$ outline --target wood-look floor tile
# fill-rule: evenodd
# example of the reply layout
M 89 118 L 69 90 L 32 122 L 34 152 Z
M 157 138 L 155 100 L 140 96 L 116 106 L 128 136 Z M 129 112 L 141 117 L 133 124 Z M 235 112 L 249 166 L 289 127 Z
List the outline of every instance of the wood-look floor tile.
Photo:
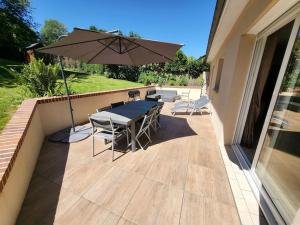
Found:
M 118 223 L 117 225 L 138 225 L 130 221 L 125 219 L 126 218 L 121 218 Z
M 185 184 L 187 171 L 187 163 L 179 161 L 180 160 L 166 160 L 158 159 L 153 162 L 152 166 L 146 176 L 147 178 L 166 184 L 174 186 L 178 188 L 183 189 Z
M 65 214 L 58 218 L 55 224 L 60 225 L 72 224 L 77 225 L 101 225 L 99 224 L 108 225 L 116 225 L 119 220 L 120 217 L 118 215 L 114 214 L 103 208 L 83 198 L 79 198 L 81 199 L 75 203 Z
M 171 186 L 165 185 L 161 183 L 146 179 L 144 179 L 130 203 L 127 208 L 123 216 L 127 219 L 137 224 L 142 225 L 153 225 L 166 224 L 170 225 L 179 223 L 180 213 L 183 194 L 183 191 L 178 189 Z
M 62 188 L 56 184 L 45 179 L 40 177 L 34 178 L 28 191 L 28 193 L 24 201 L 17 224 L 39 224 L 46 217 L 49 223 L 53 222 L 57 216 L 64 214 L 70 207 L 72 207 L 79 198 L 79 196 L 75 195 L 67 190 Z
M 145 151 L 139 150 L 136 152 L 129 152 L 124 156 L 121 157 L 113 164 L 119 167 L 123 168 L 127 170 L 145 175 L 147 173 L 151 166 L 156 156 L 156 152 L 147 150 Z
M 180 225 L 204 225 L 204 197 L 198 195 L 185 192 L 183 202 L 181 215 L 180 220 Z
M 205 198 L 204 205 L 204 224 L 217 225 L 221 224 L 224 225 L 239 225 L 240 221 L 239 217 L 237 213 L 236 207 L 216 201 L 215 199 L 207 198 Z
M 126 171 L 116 167 L 113 167 L 97 182 L 92 186 L 90 188 L 83 196 L 87 199 L 98 204 L 111 211 L 119 215 L 122 215 L 125 209 L 136 190 L 143 178 L 143 176 L 139 174 Z
M 102 178 L 102 177 L 113 167 L 105 164 L 99 164 L 98 162 L 94 161 L 92 162 L 88 162 L 83 165 L 71 175 L 65 179 L 62 186 L 77 194 L 81 195 L 88 190 L 91 186 Z
M 202 196 L 211 197 L 212 195 L 213 185 L 212 174 L 212 170 L 209 168 L 201 166 L 194 164 L 189 164 L 188 166 L 188 170 L 185 188 L 185 191 L 187 191 L 191 193 L 198 194 Z

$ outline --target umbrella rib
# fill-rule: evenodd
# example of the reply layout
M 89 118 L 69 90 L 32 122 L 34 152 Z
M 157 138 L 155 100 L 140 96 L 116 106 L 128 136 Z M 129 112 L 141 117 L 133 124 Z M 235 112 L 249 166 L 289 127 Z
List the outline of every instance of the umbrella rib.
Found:
M 102 45 L 105 45 L 103 46 L 107 47 L 113 51 L 117 53 L 119 53 L 119 52 L 109 46 L 110 44 L 107 45 L 99 41 L 96 41 Z
M 110 45 L 118 39 L 116 38 L 114 38 L 111 42 L 100 51 L 88 60 L 87 63 L 89 63 L 96 57 L 100 54 L 106 49 L 110 46 L 108 45 Z
M 123 37 L 125 39 L 130 42 L 135 44 L 142 48 L 143 48 L 153 53 L 158 55 L 171 61 L 173 60 L 168 57 L 162 54 L 152 50 L 140 44 L 130 40 L 130 39 Z
M 123 52 L 122 53 L 122 54 L 127 53 L 139 47 L 141 47 L 137 45 L 132 48 L 131 49 L 127 49 Z
M 119 42 L 119 54 L 122 54 L 121 47 L 121 38 L 120 37 L 118 38 Z
M 108 37 L 106 38 L 89 40 L 90 41 L 84 41 L 72 43 L 66 44 L 55 46 L 45 47 L 38 49 L 38 51 L 40 50 L 44 50 L 56 48 L 70 46 L 80 44 L 86 43 L 93 42 L 97 41 L 97 42 L 102 43 L 98 41 L 105 40 L 115 38 L 113 37 Z

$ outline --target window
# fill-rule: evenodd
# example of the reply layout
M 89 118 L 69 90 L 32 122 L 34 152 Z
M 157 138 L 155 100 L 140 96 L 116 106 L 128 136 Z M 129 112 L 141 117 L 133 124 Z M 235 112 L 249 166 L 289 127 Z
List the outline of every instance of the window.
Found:
M 219 90 L 220 83 L 222 71 L 224 60 L 223 58 L 220 58 L 218 61 L 217 73 L 216 76 L 214 88 L 214 89 L 217 93 Z

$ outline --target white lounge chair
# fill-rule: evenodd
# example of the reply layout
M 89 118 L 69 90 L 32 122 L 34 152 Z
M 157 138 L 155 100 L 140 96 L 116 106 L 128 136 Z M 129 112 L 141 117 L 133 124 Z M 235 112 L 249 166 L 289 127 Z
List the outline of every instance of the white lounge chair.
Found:
M 172 115 L 175 116 L 176 113 L 185 110 L 187 113 L 190 109 L 190 115 L 193 115 L 193 113 L 199 111 L 201 114 L 201 109 L 206 108 L 207 108 L 210 101 L 208 97 L 207 96 L 203 96 L 198 99 L 194 101 L 188 102 L 182 102 L 176 103 L 174 107 L 171 110 Z

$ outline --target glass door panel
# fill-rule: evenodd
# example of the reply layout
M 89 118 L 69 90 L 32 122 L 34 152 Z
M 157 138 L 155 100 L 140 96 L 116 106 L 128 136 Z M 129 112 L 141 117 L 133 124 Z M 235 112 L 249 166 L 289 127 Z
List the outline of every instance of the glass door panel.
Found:
M 264 50 L 259 68 L 257 77 L 251 100 L 245 125 L 241 141 L 241 145 L 243 149 L 243 152 L 247 159 L 250 165 L 252 163 L 263 126 L 272 96 L 279 72 L 290 36 L 294 22 L 290 22 L 272 34 L 268 36 L 265 45 Z
M 287 223 L 288 224 L 300 224 L 300 30 L 297 35 L 284 76 L 271 119 L 269 123 L 267 133 L 264 139 L 263 145 L 255 170 L 256 173 L 273 202 Z

